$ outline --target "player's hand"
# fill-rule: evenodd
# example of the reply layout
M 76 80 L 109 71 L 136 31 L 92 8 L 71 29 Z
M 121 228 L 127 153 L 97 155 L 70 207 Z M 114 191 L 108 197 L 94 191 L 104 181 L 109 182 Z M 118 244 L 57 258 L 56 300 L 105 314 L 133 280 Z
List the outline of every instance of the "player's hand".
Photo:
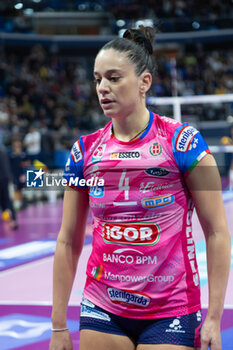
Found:
M 72 338 L 68 330 L 67 331 L 59 332 L 53 332 L 52 335 L 49 347 L 49 350 L 73 350 Z
M 212 320 L 207 317 L 203 324 L 201 332 L 201 350 L 208 350 L 208 346 L 211 350 L 222 350 L 221 340 L 220 321 L 221 320 Z

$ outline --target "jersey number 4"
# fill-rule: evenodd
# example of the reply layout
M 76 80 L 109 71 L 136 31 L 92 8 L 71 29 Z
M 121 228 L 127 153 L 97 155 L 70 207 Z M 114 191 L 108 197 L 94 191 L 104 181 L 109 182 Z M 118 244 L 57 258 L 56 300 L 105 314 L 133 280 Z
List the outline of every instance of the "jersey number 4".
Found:
M 126 170 L 123 170 L 123 171 L 120 178 L 118 187 L 119 191 L 124 191 L 125 200 L 129 200 L 129 188 L 130 190 L 129 183 L 129 177 L 126 177 Z

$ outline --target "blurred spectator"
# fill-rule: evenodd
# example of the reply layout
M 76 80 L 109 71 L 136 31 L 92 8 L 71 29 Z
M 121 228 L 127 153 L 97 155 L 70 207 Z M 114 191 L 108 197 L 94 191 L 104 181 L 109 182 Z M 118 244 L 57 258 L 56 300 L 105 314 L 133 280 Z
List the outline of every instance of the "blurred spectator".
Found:
M 0 59 L 1 92 L 0 99 L 0 143 L 10 146 L 13 138 L 25 140 L 26 151 L 30 157 L 34 159 L 40 156 L 40 160 L 52 168 L 56 151 L 65 151 L 71 147 L 73 140 L 77 139 L 79 135 L 91 132 L 104 125 L 108 122 L 99 106 L 92 78 L 93 74 L 90 68 L 89 61 L 78 61 L 76 57 L 70 58 L 58 56 L 57 54 L 49 54 L 41 45 L 37 45 L 26 55 L 1 54 Z M 193 50 L 194 54 L 184 48 L 178 49 L 176 56 L 178 96 L 227 93 L 232 93 L 233 85 L 233 50 L 220 50 L 206 51 L 198 44 Z M 164 52 L 155 53 L 157 64 L 157 74 L 153 82 L 151 94 L 160 97 L 172 95 L 171 69 L 170 56 Z M 184 106 L 183 109 L 186 115 L 191 114 L 210 120 L 224 118 L 224 112 L 211 106 Z M 173 2 L 167 0 L 160 9 L 170 12 L 173 8 Z M 28 130 L 32 125 L 37 129 L 28 134 Z M 34 138 L 35 145 L 30 145 Z
M 10 166 L 8 155 L 4 148 L 0 146 L 0 162 L 1 166 L 0 177 L 0 208 L 2 211 L 2 216 L 4 220 L 11 220 L 12 222 L 12 228 L 15 229 L 18 227 L 17 219 L 16 218 L 16 214 L 9 193 L 9 183 L 11 179 L 11 175 Z
M 24 140 L 24 145 L 26 149 L 26 153 L 31 162 L 33 162 L 33 160 L 40 160 L 41 148 L 41 136 L 39 131 L 32 125 L 29 128 L 28 132 L 25 137 Z
M 23 188 L 25 187 L 26 179 L 26 168 L 30 165 L 30 161 L 29 161 L 25 152 L 23 152 L 23 150 L 22 141 L 16 139 L 12 141 L 12 150 L 10 154 L 10 159 L 11 171 L 13 175 L 14 195 L 14 208 L 17 210 L 21 209 L 23 205 Z
M 108 12 L 110 17 L 112 15 L 116 18 L 112 22 L 117 22 L 118 18 L 127 22 L 143 19 L 151 19 L 156 21 L 159 17 L 160 27 L 160 31 L 187 31 L 199 29 L 206 30 L 220 28 L 232 28 L 232 21 L 233 8 L 231 0 L 227 0 L 223 1 L 219 0 L 194 0 L 155 0 L 146 0 L 142 1 L 138 0 L 97 0 L 93 1 L 69 0 L 63 1 L 59 0 L 44 0 L 42 1 L 30 1 L 30 7 L 31 11 L 65 11 L 69 11 Z M 27 33 L 33 31 L 33 22 L 30 15 L 25 15 L 26 8 L 20 10 L 15 8 L 14 4 L 10 1 L 0 1 L 0 31 L 7 32 L 20 32 Z M 119 28 L 115 23 L 112 27 L 116 34 Z M 193 26 L 193 21 L 198 27 Z
M 49 129 L 47 125 L 43 124 L 42 125 L 40 129 L 41 139 L 41 151 L 40 158 L 43 163 L 50 169 L 51 168 L 53 168 L 53 158 L 54 150 L 55 148 L 51 130 Z

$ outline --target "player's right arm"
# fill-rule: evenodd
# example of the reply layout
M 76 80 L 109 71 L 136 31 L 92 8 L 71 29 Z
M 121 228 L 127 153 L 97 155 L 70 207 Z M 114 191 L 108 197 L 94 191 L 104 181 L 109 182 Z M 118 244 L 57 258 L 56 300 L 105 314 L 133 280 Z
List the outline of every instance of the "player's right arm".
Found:
M 53 298 L 52 321 L 52 328 L 57 329 L 67 328 L 66 318 L 68 303 L 75 275 L 78 261 L 83 246 L 86 222 L 88 211 L 88 191 L 84 189 L 82 190 L 76 190 L 69 187 L 65 192 L 63 206 L 63 215 L 61 228 L 57 240 L 56 252 L 55 252 L 53 272 Z M 73 350 L 70 333 L 66 331 L 61 332 L 53 332 L 52 335 L 49 350 Z

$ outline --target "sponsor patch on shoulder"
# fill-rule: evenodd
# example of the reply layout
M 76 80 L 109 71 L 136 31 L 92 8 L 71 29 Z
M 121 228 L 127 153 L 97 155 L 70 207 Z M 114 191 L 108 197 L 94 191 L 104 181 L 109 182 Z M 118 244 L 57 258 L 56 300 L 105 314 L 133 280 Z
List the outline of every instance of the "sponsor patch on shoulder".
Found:
M 194 137 L 198 132 L 194 127 L 187 125 L 180 130 L 175 143 L 175 149 L 178 151 L 183 152 L 187 152 L 189 149 L 192 141 Z
M 83 156 L 82 150 L 80 145 L 79 141 L 76 141 L 71 151 L 71 155 L 74 162 L 76 163 L 82 160 Z

